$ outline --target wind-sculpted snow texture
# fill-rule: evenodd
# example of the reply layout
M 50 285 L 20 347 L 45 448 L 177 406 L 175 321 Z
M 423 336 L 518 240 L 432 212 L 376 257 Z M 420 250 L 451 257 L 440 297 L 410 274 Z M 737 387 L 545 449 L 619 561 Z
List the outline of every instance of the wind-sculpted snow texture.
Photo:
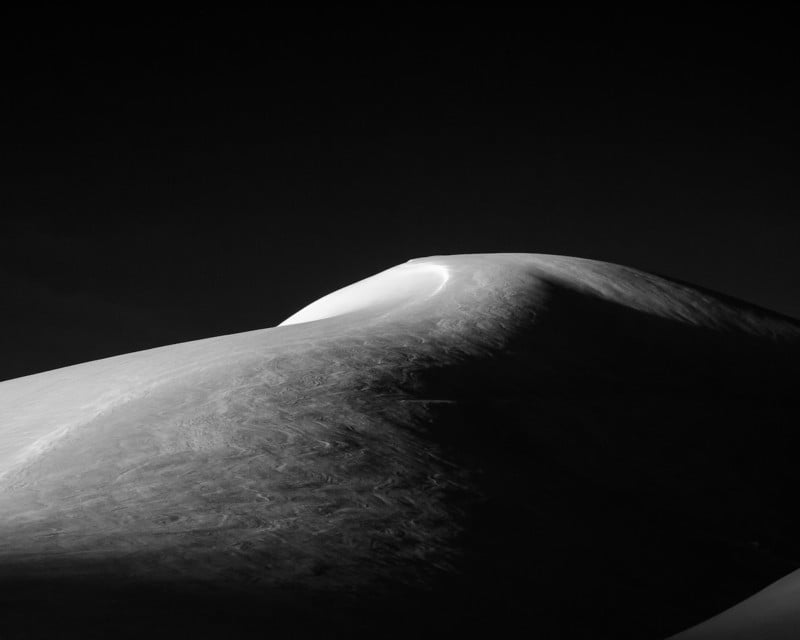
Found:
M 699 289 L 620 266 L 574 258 L 523 254 L 438 256 L 414 260 L 333 293 L 294 315 L 279 327 L 139 352 L 0 383 L 0 596 L 5 637 L 158 637 L 443 636 L 466 631 L 547 638 L 662 638 L 700 622 L 800 566 L 800 520 L 795 512 L 800 468 L 794 392 L 800 327 L 790 319 Z

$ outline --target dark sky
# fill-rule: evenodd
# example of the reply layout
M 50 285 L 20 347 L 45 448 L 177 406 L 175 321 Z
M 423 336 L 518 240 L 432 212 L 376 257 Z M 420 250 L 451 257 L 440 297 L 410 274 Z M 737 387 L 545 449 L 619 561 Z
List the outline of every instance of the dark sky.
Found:
M 317 14 L 310 8 L 292 14 L 217 12 L 182 14 L 79 15 L 71 9 L 32 16 L 2 14 L 2 189 L 0 193 L 0 277 L 3 287 L 0 379 L 177 341 L 271 326 L 324 293 L 410 258 L 434 254 L 510 251 L 568 254 L 622 263 L 709 287 L 800 318 L 800 197 L 797 150 L 797 25 L 780 13 L 703 14 L 672 7 L 636 14 L 606 12 L 514 13 L 429 4 L 417 9 L 391 3 L 366 13 L 337 9 Z

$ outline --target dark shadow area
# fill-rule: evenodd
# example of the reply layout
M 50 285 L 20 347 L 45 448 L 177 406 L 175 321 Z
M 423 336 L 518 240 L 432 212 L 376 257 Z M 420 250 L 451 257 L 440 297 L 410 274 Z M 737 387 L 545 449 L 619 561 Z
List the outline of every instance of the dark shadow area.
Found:
M 473 470 L 481 498 L 464 496 L 468 518 L 463 546 L 467 556 L 463 601 L 486 622 L 510 619 L 549 638 L 663 638 L 718 613 L 800 566 L 800 519 L 794 506 L 800 483 L 800 435 L 796 430 L 797 406 L 793 387 L 799 372 L 796 346 L 684 325 L 567 291 L 559 291 L 534 331 L 521 332 L 502 355 L 423 373 L 420 387 L 433 396 L 457 399 L 456 403 L 430 405 L 437 416 L 432 432 L 456 463 Z

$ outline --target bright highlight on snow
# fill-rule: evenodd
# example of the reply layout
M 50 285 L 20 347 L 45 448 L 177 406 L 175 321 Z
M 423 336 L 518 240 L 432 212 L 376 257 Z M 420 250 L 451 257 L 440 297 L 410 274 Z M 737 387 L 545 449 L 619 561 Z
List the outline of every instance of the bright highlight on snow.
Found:
M 423 301 L 439 293 L 449 279 L 449 271 L 444 265 L 428 262 L 415 262 L 399 265 L 343 288 L 323 297 L 302 309 L 278 325 L 283 326 L 314 321 L 356 312 L 367 309 L 374 310 L 405 303 Z

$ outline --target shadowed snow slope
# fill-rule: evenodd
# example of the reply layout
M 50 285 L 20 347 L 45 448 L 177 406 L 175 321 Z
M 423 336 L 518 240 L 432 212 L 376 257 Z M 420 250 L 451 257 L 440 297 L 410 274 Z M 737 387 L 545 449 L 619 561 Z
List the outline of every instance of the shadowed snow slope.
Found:
M 506 635 L 521 625 L 542 638 L 662 638 L 714 615 L 800 565 L 800 523 L 795 507 L 799 478 L 795 396 L 800 328 L 795 321 L 720 295 L 624 267 L 575 258 L 522 254 L 436 256 L 410 261 L 332 293 L 294 314 L 279 327 L 132 353 L 0 383 L 0 604 L 8 637 L 177 635 L 261 637 L 267 629 L 299 636 L 436 635 L 472 631 Z M 776 625 L 767 608 L 745 604 L 755 624 Z M 794 596 L 778 584 L 779 601 L 792 603 Z

